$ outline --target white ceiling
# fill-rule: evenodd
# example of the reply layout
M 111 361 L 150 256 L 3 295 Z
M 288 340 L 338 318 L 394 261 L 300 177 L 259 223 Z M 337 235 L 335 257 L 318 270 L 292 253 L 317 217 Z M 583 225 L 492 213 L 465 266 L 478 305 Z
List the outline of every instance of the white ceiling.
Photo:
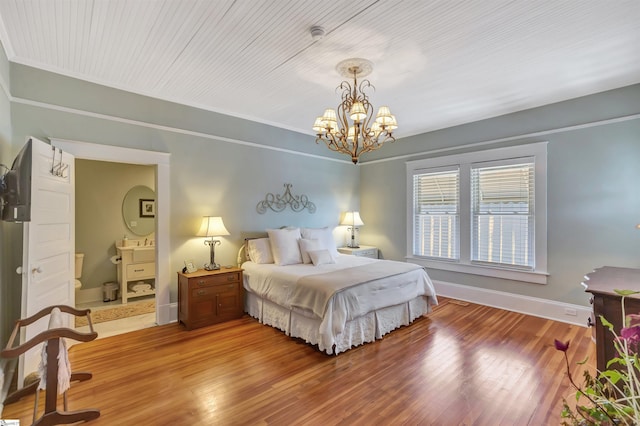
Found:
M 417 0 L 71 0 L 0 0 L 0 36 L 10 61 L 48 70 L 125 90 L 250 119 L 310 134 L 313 120 L 327 107 L 337 107 L 339 95 L 334 90 L 342 79 L 334 69 L 343 58 L 362 57 L 374 62 L 374 70 L 368 78 L 377 89 L 370 97 L 375 107 L 388 104 L 400 123 L 395 136 L 401 137 L 495 116 L 640 82 L 640 0 L 475 0 L 471 1 Z M 315 42 L 308 31 L 313 24 L 325 27 L 326 36 Z

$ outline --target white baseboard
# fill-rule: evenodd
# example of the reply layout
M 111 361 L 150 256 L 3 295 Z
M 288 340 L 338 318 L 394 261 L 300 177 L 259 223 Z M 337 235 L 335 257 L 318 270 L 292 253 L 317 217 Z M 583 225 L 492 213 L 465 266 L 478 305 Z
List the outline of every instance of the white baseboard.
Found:
M 439 281 L 432 281 L 436 290 L 436 294 L 441 296 L 502 309 L 571 324 L 587 327 L 588 320 L 592 315 L 592 309 L 588 307 L 509 293 Z
M 103 302 L 103 296 L 102 287 L 96 287 L 92 288 L 85 289 L 81 288 L 75 291 L 75 296 L 76 300 L 75 301 L 76 305 L 79 304 L 86 304 L 98 302 Z
M 157 316 L 158 324 L 161 325 L 167 324 L 173 322 L 177 322 L 178 316 L 178 303 L 169 303 L 169 304 L 157 306 L 158 315 Z

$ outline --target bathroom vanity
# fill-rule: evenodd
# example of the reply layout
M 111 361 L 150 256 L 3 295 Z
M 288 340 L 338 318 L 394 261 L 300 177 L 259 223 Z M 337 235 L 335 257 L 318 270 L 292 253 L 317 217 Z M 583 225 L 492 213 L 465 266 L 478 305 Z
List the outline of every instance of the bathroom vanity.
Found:
M 156 267 L 155 263 L 156 253 L 155 243 L 153 239 L 130 239 L 128 240 L 116 240 L 116 246 L 117 254 L 120 260 L 117 264 L 117 278 L 123 305 L 127 303 L 128 299 L 155 294 L 155 273 Z

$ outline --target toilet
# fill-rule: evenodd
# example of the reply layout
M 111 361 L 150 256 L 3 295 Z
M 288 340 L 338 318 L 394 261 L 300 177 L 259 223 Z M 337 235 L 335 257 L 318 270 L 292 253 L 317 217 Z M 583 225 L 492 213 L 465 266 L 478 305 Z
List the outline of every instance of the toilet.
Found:
M 82 285 L 79 279 L 81 278 L 82 273 L 83 263 L 84 253 L 76 253 L 75 256 L 75 289 L 79 289 Z

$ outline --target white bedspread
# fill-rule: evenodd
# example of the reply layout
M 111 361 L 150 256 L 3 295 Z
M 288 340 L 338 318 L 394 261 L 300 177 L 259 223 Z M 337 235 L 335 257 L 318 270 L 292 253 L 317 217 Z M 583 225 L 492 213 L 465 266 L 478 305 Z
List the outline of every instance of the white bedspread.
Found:
M 291 310 L 295 310 L 320 319 L 321 323 L 319 332 L 326 348 L 331 347 L 335 337 L 343 331 L 346 322 L 381 308 L 401 304 L 422 295 L 430 297 L 433 304 L 437 303 L 434 287 L 425 271 L 419 266 L 407 263 L 373 259 L 346 255 L 339 255 L 335 264 L 318 265 L 304 264 L 281 266 L 273 264 L 256 264 L 252 262 L 245 262 L 242 266 L 244 270 L 244 285 L 246 289 L 272 302 Z M 339 284 L 324 306 L 324 312 L 314 312 L 313 307 L 300 303 L 300 293 L 306 291 L 299 288 L 302 277 L 314 276 L 322 281 L 321 274 L 343 270 L 347 276 L 364 265 L 370 265 L 370 271 L 388 269 L 387 277 L 368 273 L 362 282 L 351 277 L 350 284 L 342 288 Z

